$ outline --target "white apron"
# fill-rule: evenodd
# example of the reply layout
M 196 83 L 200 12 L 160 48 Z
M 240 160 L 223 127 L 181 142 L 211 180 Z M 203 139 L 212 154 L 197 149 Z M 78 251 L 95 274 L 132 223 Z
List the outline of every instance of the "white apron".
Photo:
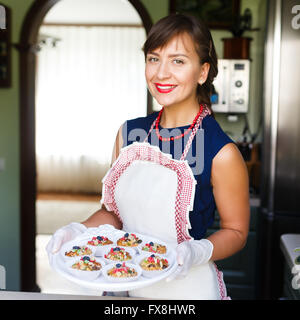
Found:
M 129 232 L 134 232 L 156 237 L 166 242 L 174 248 L 183 241 L 193 239 L 187 230 L 191 228 L 189 220 L 189 211 L 193 210 L 194 196 L 196 181 L 187 160 L 184 160 L 194 137 L 205 116 L 210 112 L 205 108 L 192 131 L 184 151 L 180 160 L 172 159 L 171 155 L 162 153 L 157 146 L 152 146 L 146 141 L 155 124 L 154 120 L 146 139 L 143 143 L 136 142 L 121 149 L 119 156 L 103 179 L 102 202 L 108 211 L 114 211 L 123 224 L 123 229 Z M 160 299 L 196 299 L 211 300 L 228 299 L 222 274 L 212 261 L 200 266 L 193 266 L 186 277 L 180 281 L 176 279 L 167 283 L 164 279 L 148 287 L 129 291 L 129 296 Z

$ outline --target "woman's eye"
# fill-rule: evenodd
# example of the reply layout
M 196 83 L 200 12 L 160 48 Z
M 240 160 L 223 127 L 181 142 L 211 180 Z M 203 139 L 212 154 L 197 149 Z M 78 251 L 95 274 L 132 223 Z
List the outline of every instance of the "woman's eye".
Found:
M 147 60 L 150 62 L 157 62 L 158 60 L 158 58 L 154 57 L 149 57 Z
M 176 60 L 173 60 L 175 64 L 183 64 L 184 62 L 185 61 L 178 59 L 174 59 Z

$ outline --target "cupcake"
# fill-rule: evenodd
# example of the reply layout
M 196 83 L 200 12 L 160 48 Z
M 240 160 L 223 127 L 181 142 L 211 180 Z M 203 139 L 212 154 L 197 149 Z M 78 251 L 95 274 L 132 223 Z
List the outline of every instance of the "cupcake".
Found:
M 152 255 L 144 257 L 140 262 L 140 265 L 143 270 L 148 271 L 161 271 L 169 267 L 169 263 L 167 259 L 164 258 L 157 255 L 152 254 Z
M 118 239 L 117 241 L 117 245 L 122 246 L 135 247 L 142 243 L 142 240 L 138 238 L 135 234 L 131 233 L 132 234 L 126 233 L 125 233 L 123 237 Z
M 153 242 L 151 241 L 142 246 L 141 250 L 147 252 L 162 254 L 166 254 L 167 250 L 166 246 L 162 244 Z
M 121 265 L 121 263 L 118 263 L 113 267 L 107 270 L 107 275 L 114 278 L 121 278 L 136 277 L 138 274 L 136 270 L 132 267 L 127 266 L 124 261 Z
M 102 271 L 102 273 L 104 277 L 107 281 L 112 282 L 118 283 L 134 281 L 138 279 L 142 274 L 142 270 L 141 267 L 135 264 L 125 262 L 122 263 L 110 264 L 105 266 Z
M 113 244 L 113 242 L 108 238 L 104 236 L 94 236 L 92 239 L 87 242 L 88 245 L 95 246 L 101 246 Z
M 105 266 L 105 262 L 92 256 L 84 256 L 72 262 L 68 262 L 67 264 L 67 268 L 68 272 L 77 278 L 88 281 L 93 281 L 95 280 L 101 275 L 103 267 Z
M 74 269 L 84 271 L 97 271 L 101 270 L 102 266 L 101 263 L 97 262 L 95 258 L 92 256 L 83 256 L 76 262 L 72 264 L 71 268 Z
M 91 249 L 87 246 L 83 245 L 84 246 L 73 246 L 71 250 L 67 251 L 66 250 L 64 256 L 72 258 L 81 256 L 92 255 L 93 253 Z
M 124 248 L 118 247 L 111 247 L 109 251 L 104 254 L 104 258 L 109 260 L 116 261 L 128 261 L 132 259 L 134 253 Z

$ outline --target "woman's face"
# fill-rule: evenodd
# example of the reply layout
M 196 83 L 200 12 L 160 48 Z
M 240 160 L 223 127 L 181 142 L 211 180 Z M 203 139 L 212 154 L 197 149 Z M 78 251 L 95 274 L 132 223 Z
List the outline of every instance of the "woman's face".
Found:
M 198 83 L 202 83 L 205 82 L 209 69 L 209 64 L 207 63 L 200 65 L 199 57 L 195 49 L 194 44 L 191 38 L 188 34 L 184 33 L 180 35 L 173 37 L 164 47 L 155 49 L 147 54 L 146 59 L 146 65 L 145 74 L 148 87 L 152 95 L 160 105 L 166 106 L 175 105 L 185 105 L 198 103 L 197 98 L 196 91 Z

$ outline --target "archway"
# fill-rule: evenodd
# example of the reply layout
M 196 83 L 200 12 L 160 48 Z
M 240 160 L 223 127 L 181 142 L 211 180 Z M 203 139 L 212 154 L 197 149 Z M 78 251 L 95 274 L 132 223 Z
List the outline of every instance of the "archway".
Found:
M 36 0 L 29 10 L 25 18 L 22 26 L 19 44 L 16 46 L 20 53 L 20 174 L 21 178 L 20 183 L 20 223 L 21 241 L 20 245 L 21 249 L 21 291 L 40 291 L 36 284 L 35 240 L 36 228 L 35 206 L 36 188 L 36 169 L 35 146 L 35 90 L 36 46 L 38 31 L 47 12 L 57 3 L 62 0 Z M 146 33 L 148 33 L 152 25 L 151 18 L 141 2 L 138 0 L 128 0 L 133 6 L 141 17 Z M 148 112 L 151 111 L 151 98 L 148 96 Z

